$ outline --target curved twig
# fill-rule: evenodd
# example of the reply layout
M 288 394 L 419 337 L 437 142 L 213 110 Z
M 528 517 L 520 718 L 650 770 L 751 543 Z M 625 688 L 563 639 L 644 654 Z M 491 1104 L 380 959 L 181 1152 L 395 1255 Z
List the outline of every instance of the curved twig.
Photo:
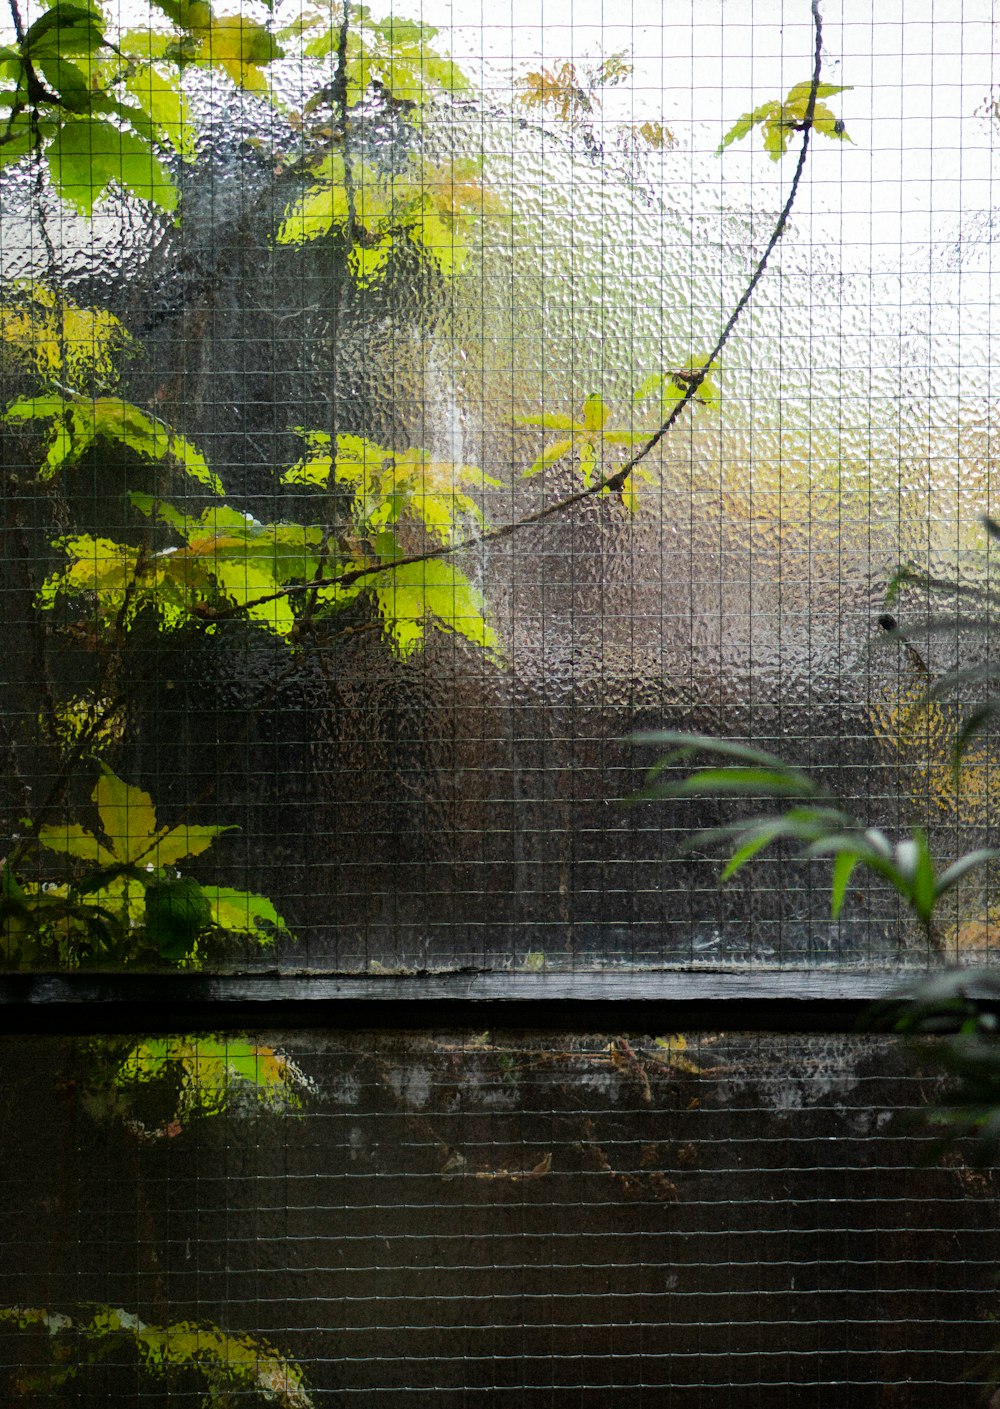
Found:
M 701 378 L 693 377 L 687 381 L 683 394 L 661 425 L 629 460 L 612 474 L 551 504 L 511 522 L 488 529 L 455 543 L 434 548 L 386 562 L 368 565 L 308 583 L 292 584 L 250 601 L 218 610 L 214 619 L 225 619 L 271 602 L 304 593 L 314 593 L 323 587 L 347 586 L 366 578 L 378 576 L 402 567 L 452 555 L 505 539 L 525 528 L 535 525 L 605 492 L 619 493 L 633 471 L 669 433 L 700 388 Z M 727 344 L 766 270 L 772 254 L 785 233 L 805 169 L 822 69 L 822 19 L 818 0 L 812 0 L 811 9 L 814 26 L 814 65 L 808 102 L 802 123 L 802 145 L 788 194 L 765 248 L 743 293 L 733 309 L 706 362 L 706 367 L 717 359 Z

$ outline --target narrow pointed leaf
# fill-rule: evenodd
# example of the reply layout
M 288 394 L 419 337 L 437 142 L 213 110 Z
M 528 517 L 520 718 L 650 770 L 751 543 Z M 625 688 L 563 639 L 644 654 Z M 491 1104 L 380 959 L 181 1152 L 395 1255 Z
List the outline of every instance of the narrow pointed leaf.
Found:
M 529 477 L 535 475 L 556 462 L 572 451 L 574 442 L 571 438 L 557 441 L 545 449 L 542 453 L 529 468 L 522 472 L 522 477 Z
M 851 878 L 861 858 L 858 854 L 845 850 L 836 855 L 834 860 L 831 890 L 831 917 L 835 921 L 839 918 Z
M 735 851 L 726 865 L 720 878 L 724 882 L 731 878 L 750 860 L 762 850 L 788 831 L 784 819 L 776 819 L 768 825 L 762 827 Z
M 673 748 L 672 761 L 680 761 L 699 752 L 713 753 L 723 757 L 730 757 L 749 764 L 756 764 L 782 770 L 790 768 L 782 759 L 770 752 L 732 740 L 674 730 L 638 731 L 626 737 L 624 742 L 644 746 L 648 745 Z
M 937 878 L 936 895 L 940 897 L 955 886 L 970 872 L 1000 857 L 1000 852 L 992 848 L 982 848 L 963 855 Z
M 704 768 L 678 783 L 663 785 L 660 795 L 677 797 L 711 795 L 794 797 L 806 797 L 815 795 L 815 785 L 808 777 L 793 770 L 774 770 L 760 767 L 744 768 L 734 766 L 721 768 Z

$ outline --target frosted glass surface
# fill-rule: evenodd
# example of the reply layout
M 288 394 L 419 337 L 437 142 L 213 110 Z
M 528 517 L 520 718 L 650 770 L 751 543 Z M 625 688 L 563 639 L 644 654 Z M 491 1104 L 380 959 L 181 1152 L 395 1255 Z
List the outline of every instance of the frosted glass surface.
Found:
M 370 591 L 287 639 L 209 601 L 180 633 L 140 618 L 124 656 L 92 634 L 87 603 L 63 598 L 39 625 L 38 589 L 65 567 L 67 535 L 109 535 L 163 553 L 170 535 L 147 537 L 129 492 L 168 496 L 201 514 L 203 484 L 158 480 L 132 446 L 100 442 L 36 493 L 43 438 L 21 423 L 4 434 L 7 808 L 12 833 L 51 795 L 46 825 L 96 822 L 90 799 L 98 765 L 55 748 L 42 722 L 54 699 L 121 696 L 127 706 L 102 758 L 155 800 L 158 823 L 232 827 L 189 869 L 203 883 L 269 896 L 289 929 L 270 949 L 240 940 L 210 951 L 210 965 L 331 968 L 729 963 L 893 964 L 990 949 L 994 929 L 983 883 L 959 891 L 930 949 L 887 888 L 861 879 L 832 923 L 827 866 L 774 854 L 722 887 L 716 858 L 680 851 L 685 837 L 727 815 L 717 802 L 625 806 L 656 754 L 626 742 L 633 729 L 686 728 L 749 740 L 816 769 L 834 795 L 890 832 L 922 821 L 943 858 L 990 838 L 994 787 L 986 744 L 956 789 L 949 753 L 960 706 L 920 706 L 929 679 L 988 650 L 980 634 L 892 645 L 877 625 L 896 564 L 971 583 L 985 574 L 998 386 L 992 363 L 995 101 L 991 6 L 869 5 L 824 3 L 824 81 L 848 90 L 827 98 L 851 140 L 815 135 L 786 232 L 713 373 L 719 404 L 691 406 L 643 465 L 637 506 L 597 495 L 448 557 L 481 600 L 492 649 L 430 617 L 412 649 Z M 651 373 L 673 378 L 707 355 L 752 275 L 790 188 L 801 134 L 772 162 L 757 132 L 715 153 L 738 116 L 810 77 L 814 34 L 807 3 L 672 5 L 652 20 L 647 4 L 476 4 L 398 0 L 392 14 L 438 26 L 434 52 L 453 54 L 468 83 L 420 112 L 378 86 L 354 96 L 347 133 L 329 137 L 330 160 L 349 155 L 367 259 L 383 200 L 418 154 L 421 174 L 477 208 L 461 229 L 469 250 L 453 275 L 401 236 L 381 267 L 352 272 L 342 231 L 288 244 L 280 232 L 315 176 L 303 168 L 302 113 L 316 129 L 331 68 L 294 50 L 272 66 L 274 101 L 203 68 L 185 75 L 197 159 L 176 162 L 177 217 L 111 191 L 88 220 L 61 201 L 36 163 L 12 164 L 1 176 L 0 279 L 8 294 L 40 280 L 79 305 L 110 310 L 131 336 L 116 395 L 160 418 L 200 450 L 234 507 L 260 524 L 323 519 L 336 551 L 338 508 L 280 474 L 303 454 L 296 427 L 363 437 L 398 454 L 418 446 L 438 465 L 476 467 L 464 491 L 494 526 L 517 523 L 585 486 L 584 402 L 600 394 L 614 433 L 655 428 L 657 400 L 634 395 Z M 0 362 L 3 401 L 38 393 L 13 355 Z M 576 435 L 572 452 L 524 475 L 560 435 Z M 629 453 L 612 438 L 598 445 L 607 474 Z M 913 595 L 891 609 L 916 622 L 928 607 Z M 463 504 L 456 537 L 479 533 Z M 397 549 L 417 553 L 428 539 L 412 533 Z

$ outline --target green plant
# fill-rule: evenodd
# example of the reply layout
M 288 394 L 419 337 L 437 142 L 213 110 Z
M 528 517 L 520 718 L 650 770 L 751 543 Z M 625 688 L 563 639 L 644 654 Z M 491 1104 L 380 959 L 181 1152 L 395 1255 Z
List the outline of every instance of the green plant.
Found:
M 610 409 L 600 394 L 592 393 L 586 397 L 577 416 L 551 412 L 513 417 L 516 425 L 568 433 L 549 443 L 529 466 L 521 472 L 524 478 L 532 477 L 566 460 L 572 463 L 586 490 L 595 489 L 604 496 L 611 492 L 605 481 L 609 469 L 607 452 L 619 448 L 625 452 L 647 443 L 656 430 L 656 426 L 615 427 L 609 424 Z M 643 403 L 656 396 L 659 422 L 685 399 L 706 407 L 717 408 L 720 396 L 710 374 L 717 369 L 714 362 L 693 360 L 688 367 L 667 372 L 655 372 L 644 378 L 633 395 L 634 403 Z M 638 483 L 653 484 L 654 476 L 646 467 L 638 465 L 617 492 L 619 498 L 630 512 L 638 508 Z
M 827 105 L 817 100 L 850 90 L 850 87 L 821 83 L 815 86 L 810 79 L 791 87 L 784 101 L 770 100 L 743 114 L 724 136 L 717 150 L 719 156 L 731 144 L 744 138 L 756 127 L 760 127 L 764 146 L 773 161 L 779 161 L 786 152 L 793 134 L 802 132 L 807 126 L 818 133 L 836 140 L 851 142 L 842 119 L 837 118 Z
M 10 964 L 54 964 L 69 968 L 96 961 L 124 965 L 160 960 L 185 966 L 198 965 L 211 950 L 214 936 L 241 935 L 258 944 L 271 943 L 286 927 L 272 903 L 266 897 L 225 887 L 205 885 L 179 870 L 179 863 L 205 853 L 219 835 L 235 829 L 227 826 L 180 824 L 172 828 L 158 825 L 150 794 L 124 782 L 104 763 L 92 796 L 100 822 L 95 832 L 78 823 L 43 824 L 31 834 L 38 847 L 64 857 L 78 874 L 67 881 L 18 881 L 9 862 L 3 863 L 0 914 L 3 955 Z
M 47 274 L 3 289 L 0 333 L 19 388 L 2 413 L 7 434 L 29 448 L 12 481 L 46 531 L 50 553 L 42 581 L 29 584 L 40 640 L 72 657 L 71 669 L 52 672 L 8 747 L 13 782 L 28 735 L 41 737 L 51 785 L 24 806 L 1 876 L 2 953 L 8 965 L 77 967 L 88 964 L 202 966 L 227 936 L 264 946 L 286 929 L 268 897 L 206 884 L 188 869 L 232 828 L 222 822 L 161 824 L 150 793 L 124 779 L 134 692 L 168 660 L 182 667 L 196 642 L 246 643 L 259 688 L 247 727 L 311 653 L 359 630 L 378 629 L 392 658 L 411 657 L 437 629 L 500 661 L 501 645 L 479 587 L 457 566 L 456 551 L 536 522 L 490 525 L 481 498 L 496 483 L 475 467 L 438 458 L 418 437 L 341 424 L 335 396 L 328 425 L 300 427 L 301 457 L 271 467 L 271 511 L 259 516 L 204 448 L 174 426 L 158 395 L 142 406 L 119 394 L 125 362 L 143 351 L 109 310 L 76 302 L 61 285 L 46 217 L 46 181 L 71 210 L 89 217 L 107 197 L 150 202 L 183 227 L 189 162 L 202 140 L 188 70 L 207 70 L 224 91 L 268 104 L 279 143 L 256 154 L 281 178 L 269 253 L 299 260 L 318 241 L 329 292 L 331 375 L 337 377 L 345 305 L 358 288 L 375 303 L 402 270 L 417 284 L 461 278 L 482 214 L 502 209 L 476 158 L 446 157 L 427 129 L 468 84 L 425 26 L 344 1 L 282 29 L 268 5 L 255 17 L 221 14 L 204 0 L 156 0 L 162 21 L 146 30 L 117 32 L 102 9 L 59 2 L 26 30 L 11 0 L 17 43 L 3 56 L 11 116 L 0 142 L 0 164 L 30 163 Z M 293 1061 L 265 1043 L 213 1035 L 104 1044 L 84 1101 L 95 1116 L 120 1118 L 139 1140 L 174 1140 L 195 1121 L 243 1108 L 294 1111 L 310 1088 Z M 55 1363 L 37 1391 L 59 1390 L 85 1362 L 129 1354 L 149 1376 L 201 1378 L 213 1407 L 252 1394 L 293 1409 L 310 1404 L 299 1369 L 263 1342 L 203 1323 L 148 1324 L 122 1308 L 104 1305 L 70 1316 L 30 1307 L 5 1308 L 0 1319 L 42 1340 Z M 651 474 L 640 462 L 689 407 L 716 404 L 711 373 L 782 232 L 796 192 L 819 91 L 820 25 L 816 7 L 817 68 L 797 123 L 804 144 L 787 204 L 741 300 L 709 356 L 652 372 L 634 391 L 634 403 L 656 405 L 659 423 L 613 426 L 603 398 L 591 394 L 577 417 L 524 417 L 521 424 L 570 433 L 544 449 L 525 475 L 569 459 L 588 494 L 614 495 L 632 509 L 638 482 Z M 584 70 L 570 65 L 526 79 L 522 107 L 554 109 L 598 159 L 597 92 L 628 73 L 620 54 Z M 626 1041 L 615 1039 L 602 1059 L 649 1102 L 650 1078 Z M 308 80 L 304 100 L 293 108 L 270 79 L 273 64 L 294 56 Z M 77 495 L 84 465 L 101 477 L 100 523 L 81 522 Z M 479 1170 L 474 1177 L 517 1182 L 547 1176 L 552 1154 L 535 1163 Z M 581 1149 L 631 1195 L 639 1189 L 586 1134 Z M 674 140 L 663 123 L 649 121 L 633 131 L 654 151 Z M 95 766 L 99 774 L 89 813 L 78 800 Z M 545 505 L 544 515 L 564 514 L 578 494 Z M 368 140 L 377 125 L 393 132 L 391 144 Z M 231 671 L 233 654 L 218 651 L 218 672 Z M 104 470 L 117 467 L 129 478 L 125 490 Z
M 798 845 L 804 858 L 832 857 L 831 914 L 835 920 L 840 915 L 852 876 L 859 866 L 866 868 L 895 889 L 922 924 L 930 941 L 940 949 L 940 940 L 935 927 L 935 913 L 940 900 L 972 872 L 1000 856 L 994 848 L 975 848 L 941 870 L 931 854 L 925 829 L 915 824 L 901 840 L 894 842 L 879 828 L 867 826 L 842 809 L 807 772 L 768 752 L 741 743 L 677 731 L 657 731 L 633 736 L 632 742 L 669 750 L 650 771 L 645 786 L 631 801 L 645 802 L 677 798 L 709 797 L 772 802 L 779 808 L 703 830 L 685 841 L 685 850 L 722 847 L 732 851 L 721 875 L 727 881 L 767 847 L 782 840 Z M 713 755 L 720 761 L 677 779 L 674 770 L 700 754 Z
M 48 1353 L 52 1368 L 24 1373 L 17 1387 L 20 1395 L 50 1395 L 79 1377 L 84 1366 L 117 1361 L 124 1351 L 133 1353 L 143 1374 L 171 1385 L 182 1373 L 193 1376 L 204 1385 L 206 1409 L 229 1409 L 235 1397 L 253 1396 L 284 1409 L 313 1409 L 300 1366 L 276 1352 L 262 1337 L 229 1334 L 211 1323 L 186 1321 L 167 1325 L 150 1324 L 120 1307 L 96 1305 L 85 1315 L 72 1316 L 35 1307 L 0 1307 L 0 1322 L 30 1334 Z
M 104 1037 L 92 1043 L 88 1061 L 81 1062 L 81 1071 L 88 1075 L 81 1092 L 85 1107 L 97 1121 L 119 1120 L 142 1141 L 173 1139 L 183 1134 L 194 1121 L 241 1113 L 291 1115 L 301 1110 L 314 1085 L 296 1062 L 273 1044 L 246 1037 L 218 1034 L 185 1034 L 118 1042 Z

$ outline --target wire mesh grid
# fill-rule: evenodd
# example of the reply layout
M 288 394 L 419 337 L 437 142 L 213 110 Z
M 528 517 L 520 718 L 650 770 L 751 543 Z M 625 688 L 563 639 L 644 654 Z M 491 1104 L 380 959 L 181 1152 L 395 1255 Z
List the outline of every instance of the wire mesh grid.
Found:
M 7 1402 L 18 1404 L 340 1404 L 695 1405 L 760 1404 L 964 1405 L 996 1375 L 996 1171 L 971 1165 L 961 1141 L 929 1163 L 939 1133 L 925 1123 L 941 1081 L 909 1064 L 891 1039 L 742 1036 L 465 1034 L 380 1034 L 3 1041 L 4 1150 L 0 1343 Z
M 992 171 L 998 120 L 993 6 L 813 2 L 603 6 L 595 0 L 255 4 L 10 2 L 0 54 L 0 462 L 4 647 L 0 960 L 21 970 L 300 970 L 402 975 L 484 968 L 507 976 L 661 965 L 886 966 L 990 953 L 995 925 L 986 881 L 968 881 L 921 936 L 887 884 L 858 878 L 831 921 L 828 862 L 773 854 L 721 889 L 716 859 L 679 849 L 693 833 L 736 814 L 705 798 L 626 806 L 656 755 L 628 735 L 667 726 L 749 741 L 813 769 L 831 795 L 892 835 L 921 824 L 944 859 L 992 837 L 993 751 L 986 732 L 954 769 L 953 738 L 992 680 L 989 540 L 980 518 L 993 512 Z M 937 1152 L 923 1117 L 942 1086 L 881 1037 L 236 1033 L 215 1034 L 1 1040 L 0 1382 L 10 1404 L 577 1406 L 949 1406 L 996 1385 L 996 1173 L 956 1142 Z M 955 666 L 974 671 L 946 694 L 935 686 Z
M 625 807 L 656 753 L 626 742 L 632 730 L 671 726 L 750 740 L 807 765 L 868 824 L 927 826 L 945 858 L 991 835 L 992 753 L 983 739 L 956 781 L 950 741 L 976 694 L 927 700 L 927 684 L 949 667 L 990 662 L 990 618 L 968 612 L 955 632 L 922 631 L 928 611 L 951 611 L 987 580 L 994 394 L 991 353 L 995 32 L 989 4 L 872 11 L 854 3 L 648 7 L 516 1 L 500 12 L 440 0 L 233 12 L 166 0 L 154 10 L 11 7 L 5 56 L 10 120 L 0 143 L 4 515 L 5 749 L 8 957 L 22 966 L 147 965 L 337 969 L 756 963 L 886 964 L 989 949 L 993 922 L 984 886 L 966 885 L 930 946 L 906 926 L 891 886 L 859 881 L 833 924 L 824 865 L 776 854 L 722 889 L 715 860 L 679 846 L 721 813 L 705 800 Z M 886 588 L 900 563 L 953 587 L 941 598 L 911 585 L 887 634 Z

